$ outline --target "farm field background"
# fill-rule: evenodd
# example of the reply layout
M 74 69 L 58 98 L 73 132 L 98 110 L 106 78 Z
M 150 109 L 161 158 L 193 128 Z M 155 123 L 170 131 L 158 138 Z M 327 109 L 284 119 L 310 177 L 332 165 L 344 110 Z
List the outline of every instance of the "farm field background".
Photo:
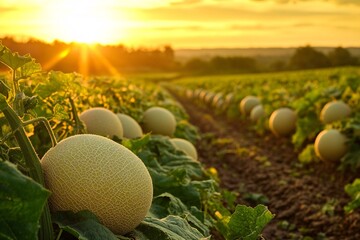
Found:
M 159 75 L 155 74 L 156 84 L 138 74 L 136 78 L 95 77 L 84 80 L 80 74 L 54 71 L 41 72 L 41 66 L 30 57 L 18 56 L 3 46 L 1 61 L 12 69 L 12 75 L 4 75 L 2 79 L 2 94 L 13 106 L 3 103 L 2 152 L 2 181 L 8 181 L 9 186 L 16 183 L 7 174 L 14 173 L 5 162 L 15 163 L 23 173 L 16 173 L 19 179 L 27 174 L 28 154 L 19 141 L 19 137 L 10 130 L 13 126 L 8 111 L 13 112 L 21 122 L 20 126 L 25 128 L 26 135 L 40 158 L 58 141 L 86 131 L 77 114 L 93 107 L 100 107 L 131 116 L 142 125 L 144 111 L 153 106 L 159 106 L 169 110 L 176 117 L 177 126 L 173 136 L 186 139 L 196 146 L 199 156 L 199 161 L 189 158 L 168 142 L 171 137 L 149 134 L 135 140 L 113 137 L 115 141 L 127 147 L 142 159 L 150 173 L 154 186 L 154 198 L 149 213 L 136 230 L 122 236 L 115 236 L 86 213 L 77 216 L 66 212 L 53 215 L 55 231 L 60 239 L 85 235 L 85 239 L 96 239 L 104 236 L 90 237 L 81 229 L 96 227 L 109 239 L 116 238 L 156 239 L 160 236 L 165 239 L 198 239 L 212 236 L 212 239 L 232 239 L 237 238 L 256 239 L 262 234 L 267 239 L 357 239 L 359 235 L 358 189 L 359 145 L 360 68 L 353 67 L 264 74 L 224 75 L 178 78 L 171 81 L 159 82 Z M 314 149 L 314 142 L 319 131 L 331 128 L 337 129 L 347 136 L 347 153 L 335 161 L 320 160 Z M 271 113 L 281 107 L 293 108 L 297 116 L 295 130 L 286 136 L 275 136 L 269 129 L 269 118 Z M 351 114 L 345 118 L 326 124 L 320 120 L 320 113 L 325 103 L 340 99 L 351 107 Z M 240 101 L 249 95 L 258 96 L 264 109 L 264 115 L 255 122 L 240 110 Z M 13 240 L 22 236 L 14 223 L 27 216 L 16 213 L 8 220 L 4 218 L 7 228 L 1 233 Z M 9 189 L 4 187 L 3 196 L 10 200 L 2 210 L 2 216 L 6 216 L 18 206 L 13 201 L 15 195 L 9 196 Z M 26 223 L 32 226 L 27 233 L 35 238 L 37 230 L 37 219 L 29 219 Z M 55 138 L 48 134 L 49 130 L 36 122 L 39 117 L 48 120 Z M 29 205 L 28 210 L 40 218 L 42 205 Z M 23 196 L 22 201 L 31 203 L 31 193 L 19 191 L 16 196 Z M 179 223 L 188 229 L 180 234 L 177 229 Z M 85 218 L 94 221 L 89 225 L 82 225 Z M 16 89 L 11 90 L 11 83 L 15 78 L 14 86 L 20 82 Z M 159 206 L 165 202 L 170 205 L 164 209 Z M 23 195 L 28 194 L 28 201 Z M 10 123 L 10 129 L 5 119 Z M 74 226 L 80 224 L 80 229 Z
M 349 186 L 354 182 L 353 187 L 357 185 L 358 171 L 358 164 L 360 158 L 359 137 L 359 68 L 330 69 L 280 73 L 230 76 L 211 76 L 181 79 L 168 85 L 190 114 L 190 119 L 205 133 L 203 142 L 199 146 L 204 154 L 204 162 L 210 165 L 217 166 L 222 177 L 224 187 L 238 192 L 238 200 L 251 204 L 267 202 L 276 216 L 265 231 L 267 239 L 302 239 L 307 236 L 316 239 L 356 239 L 358 232 L 358 213 L 349 209 L 356 205 L 355 187 L 351 191 Z M 334 162 L 320 160 L 314 151 L 314 144 L 317 134 L 323 130 L 332 128 L 339 129 L 349 137 L 349 151 L 343 158 Z M 296 111 L 297 115 L 296 127 L 292 133 L 286 136 L 276 137 L 269 128 L 269 118 L 272 112 L 280 107 L 290 107 Z M 320 119 L 321 111 L 325 103 L 340 99 L 352 106 L 353 111 L 351 117 L 325 125 Z M 254 121 L 239 110 L 239 103 L 248 95 L 259 96 L 265 111 L 263 120 Z M 352 198 L 353 202 L 349 204 L 348 199 Z M 220 163 L 213 155 L 221 159 Z M 230 104 L 226 99 L 231 99 Z
M 0 8 L 0 240 L 295 240 L 360 240 L 360 23 L 360 2 L 356 0 L 152 0 L 121 1 L 109 0 L 73 1 L 67 0 L 1 0 Z

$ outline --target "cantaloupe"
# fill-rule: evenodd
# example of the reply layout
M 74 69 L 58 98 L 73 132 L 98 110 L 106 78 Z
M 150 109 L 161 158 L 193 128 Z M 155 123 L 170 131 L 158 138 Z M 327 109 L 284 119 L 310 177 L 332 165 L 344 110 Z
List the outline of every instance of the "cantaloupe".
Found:
M 87 133 L 99 135 L 112 138 L 112 137 L 116 136 L 119 138 L 123 138 L 123 129 L 122 124 L 119 118 L 111 111 L 105 108 L 98 107 L 88 109 L 81 113 L 79 117 L 82 122 L 86 125 Z
M 185 139 L 179 138 L 171 138 L 170 140 L 172 144 L 173 144 L 175 148 L 182 151 L 187 155 L 191 157 L 195 160 L 199 159 L 198 158 L 198 154 L 197 151 L 195 147 L 192 143 Z
M 254 122 L 256 122 L 261 118 L 265 116 L 265 112 L 263 107 L 261 104 L 256 106 L 251 110 L 250 115 L 250 119 Z
M 207 104 L 211 104 L 214 97 L 215 97 L 215 93 L 211 92 L 207 92 L 206 96 L 205 97 L 205 101 Z
M 75 212 L 86 209 L 91 211 L 98 217 L 101 222 L 116 234 L 124 234 L 132 230 L 143 220 L 151 205 L 153 194 L 153 188 L 151 176 L 143 162 L 133 153 L 123 146 L 107 138 L 98 135 L 86 134 L 72 136 L 61 141 L 47 152 L 41 160 L 41 164 L 44 174 L 46 186 L 52 193 L 49 200 L 52 211 L 70 210 Z
M 144 132 L 150 132 L 153 134 L 163 135 L 172 137 L 176 129 L 176 120 L 174 115 L 168 110 L 164 108 L 160 107 L 151 107 L 144 112 L 142 121 L 143 123 L 143 128 Z
M 257 97 L 253 96 L 246 96 L 246 97 L 242 99 L 239 106 L 241 113 L 245 115 L 249 115 L 252 109 L 256 106 L 260 104 L 260 100 Z
M 205 97 L 207 93 L 207 91 L 203 89 L 201 90 L 200 91 L 198 97 L 200 101 L 204 102 L 205 101 Z
M 143 132 L 141 127 L 135 119 L 128 115 L 120 113 L 117 114 L 117 115 L 121 122 L 123 127 L 123 136 L 126 138 L 131 139 L 138 138 L 143 136 Z
M 192 90 L 188 89 L 186 89 L 185 92 L 186 97 L 190 99 L 193 98 L 194 94 L 194 92 Z
M 341 159 L 346 153 L 347 151 L 347 147 L 346 143 L 347 139 L 346 136 L 339 131 L 335 129 L 331 129 L 329 130 L 324 130 L 317 135 L 314 146 L 316 155 L 321 159 L 325 161 L 337 161 Z
M 234 100 L 234 94 L 232 93 L 228 93 L 225 98 L 225 104 L 228 105 Z
M 215 94 L 214 98 L 212 100 L 212 106 L 218 106 L 218 103 L 221 99 L 223 102 L 223 95 L 220 91 L 220 93 Z
M 296 122 L 297 116 L 295 111 L 289 108 L 279 108 L 272 113 L 269 120 L 269 127 L 272 132 L 277 136 L 286 136 L 290 134 L 295 130 L 296 126 Z
M 219 99 L 216 103 L 215 107 L 219 109 L 223 109 L 224 107 L 224 100 L 223 99 Z
M 194 98 L 200 99 L 198 98 L 200 98 L 200 94 L 203 89 L 195 89 L 194 92 Z
M 351 115 L 351 109 L 347 104 L 342 101 L 331 101 L 333 102 L 328 102 L 323 108 L 321 111 L 320 115 L 320 119 L 323 123 L 327 124 L 336 121 L 341 120 Z

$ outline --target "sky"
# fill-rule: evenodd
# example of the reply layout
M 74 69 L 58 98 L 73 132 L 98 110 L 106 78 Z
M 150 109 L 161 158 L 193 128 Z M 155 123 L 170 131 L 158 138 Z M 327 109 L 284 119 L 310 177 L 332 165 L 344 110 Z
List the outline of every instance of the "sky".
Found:
M 107 0 L 0 0 L 0 37 L 13 36 L 21 40 L 31 37 L 51 42 L 55 39 L 68 42 L 74 41 L 91 43 L 98 42 L 104 44 L 122 44 L 133 47 L 145 46 L 154 47 L 169 45 L 175 48 L 238 48 L 261 47 L 295 47 L 307 45 L 316 46 L 340 46 L 345 47 L 360 46 L 360 0 L 135 0 L 129 1 Z

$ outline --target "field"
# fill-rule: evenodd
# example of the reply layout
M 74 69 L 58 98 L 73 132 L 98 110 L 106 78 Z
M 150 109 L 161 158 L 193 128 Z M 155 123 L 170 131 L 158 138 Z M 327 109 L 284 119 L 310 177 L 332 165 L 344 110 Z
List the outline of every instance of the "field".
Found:
M 346 212 L 347 206 L 355 206 L 357 190 L 352 193 L 344 191 L 359 177 L 357 164 L 360 159 L 359 136 L 355 133 L 359 128 L 359 68 L 347 68 L 274 74 L 205 77 L 180 80 L 168 86 L 179 100 L 190 115 L 190 122 L 198 126 L 203 136 L 198 146 L 202 160 L 208 166 L 213 166 L 218 169 L 221 180 L 221 186 L 237 193 L 237 201 L 247 205 L 266 204 L 275 217 L 265 229 L 263 235 L 267 239 L 359 239 L 359 211 Z M 319 131 L 330 128 L 337 128 L 347 133 L 353 145 L 347 155 L 335 162 L 320 160 L 314 152 L 314 142 Z M 270 132 L 268 119 L 271 113 L 279 107 L 290 107 L 296 110 L 298 116 L 296 128 L 290 135 L 279 137 Z M 334 99 L 342 99 L 352 105 L 353 113 L 352 117 L 330 124 L 325 124 L 320 121 L 320 113 L 323 106 Z M 239 101 L 249 95 L 254 95 L 259 97 L 266 110 L 265 119 L 255 122 L 240 112 Z M 224 98 L 231 93 L 233 102 L 224 108 L 222 104 L 218 107 L 219 98 L 215 97 L 220 92 Z M 201 94 L 205 89 L 208 94 Z
M 9 74 L 1 76 L 0 101 L 1 118 L 0 173 L 0 198 L 3 202 L 0 207 L 0 239 L 206 239 L 360 239 L 360 233 L 360 186 L 359 182 L 360 152 L 360 68 L 344 68 L 267 74 L 191 77 L 179 79 L 173 74 L 164 75 L 165 83 L 152 82 L 152 77 L 140 77 L 128 79 L 109 77 L 91 77 L 87 79 L 78 74 L 54 71 L 44 72 L 36 61 L 29 56 L 19 56 L 0 44 L 0 62 L 9 68 Z M 115 115 L 121 113 L 132 117 L 145 132 L 139 137 L 131 138 L 110 133 L 103 134 L 118 145 L 125 147 L 144 164 L 151 178 L 153 190 L 151 205 L 146 213 L 131 231 L 116 231 L 112 223 L 123 221 L 122 216 L 111 216 L 113 220 L 110 225 L 105 224 L 109 211 L 104 216 L 89 208 L 101 204 L 120 206 L 142 199 L 143 195 L 135 189 L 119 189 L 117 180 L 103 185 L 101 180 L 109 175 L 122 177 L 131 166 L 101 172 L 101 166 L 85 176 L 75 172 L 76 180 L 101 178 L 90 186 L 76 185 L 76 191 L 56 192 L 48 187 L 47 171 L 42 170 L 43 159 L 47 152 L 54 149 L 71 136 L 89 133 L 103 135 L 92 130 L 81 114 L 92 107 L 109 110 Z M 315 142 L 319 133 L 326 129 L 336 129 L 346 140 L 326 149 L 334 156 L 332 150 L 343 144 L 346 151 L 335 159 L 328 160 L 323 150 L 320 155 Z M 146 111 L 155 106 L 168 110 L 177 123 L 173 132 L 159 133 L 147 126 Z M 296 117 L 293 129 L 283 135 L 271 128 L 271 114 L 276 110 L 284 107 L 292 109 Z M 84 199 L 91 191 L 88 209 L 77 209 L 77 203 L 67 209 L 56 210 L 51 194 L 68 195 L 73 193 Z M 351 112 L 334 114 L 338 119 L 325 123 L 321 113 L 324 105 L 335 100 L 345 102 Z M 255 120 L 250 120 L 250 115 L 238 108 L 241 102 L 248 95 L 257 97 L 264 112 Z M 196 147 L 198 159 L 191 156 L 170 142 L 174 137 L 185 139 Z M 101 191 L 110 192 L 110 199 L 104 203 L 97 199 L 101 194 L 92 191 L 99 183 Z M 138 207 L 124 210 L 124 215 L 137 215 Z M 98 129 L 108 128 L 103 119 L 96 122 Z M 164 119 L 157 119 L 157 124 L 163 128 L 168 124 Z M 125 185 L 141 177 L 129 175 Z M 81 161 L 84 154 L 72 153 L 76 161 Z M 69 174 L 65 173 L 64 186 L 73 183 L 65 180 Z M 82 170 L 89 171 L 86 160 Z M 69 158 L 65 160 L 66 165 L 72 165 Z M 161 75 L 156 75 L 156 80 L 161 79 Z M 104 165 L 110 162 L 107 156 Z M 94 162 L 99 157 L 96 152 Z M 281 125 L 288 125 L 285 120 Z M 123 200 L 113 201 L 118 197 Z

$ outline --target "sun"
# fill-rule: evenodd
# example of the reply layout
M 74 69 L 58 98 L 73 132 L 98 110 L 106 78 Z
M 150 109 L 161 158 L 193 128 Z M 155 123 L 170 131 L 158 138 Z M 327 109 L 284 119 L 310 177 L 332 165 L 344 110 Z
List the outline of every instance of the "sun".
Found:
M 103 4 L 101 0 L 94 1 L 86 1 L 80 0 L 76 1 L 70 0 L 63 0 L 61 1 L 50 1 L 44 12 L 45 16 L 45 20 L 49 26 L 48 31 L 48 35 L 60 40 L 69 42 L 90 43 L 113 43 L 115 39 L 123 39 L 125 32 L 124 24 L 127 21 L 119 16 L 119 11 L 115 12 L 109 5 Z

